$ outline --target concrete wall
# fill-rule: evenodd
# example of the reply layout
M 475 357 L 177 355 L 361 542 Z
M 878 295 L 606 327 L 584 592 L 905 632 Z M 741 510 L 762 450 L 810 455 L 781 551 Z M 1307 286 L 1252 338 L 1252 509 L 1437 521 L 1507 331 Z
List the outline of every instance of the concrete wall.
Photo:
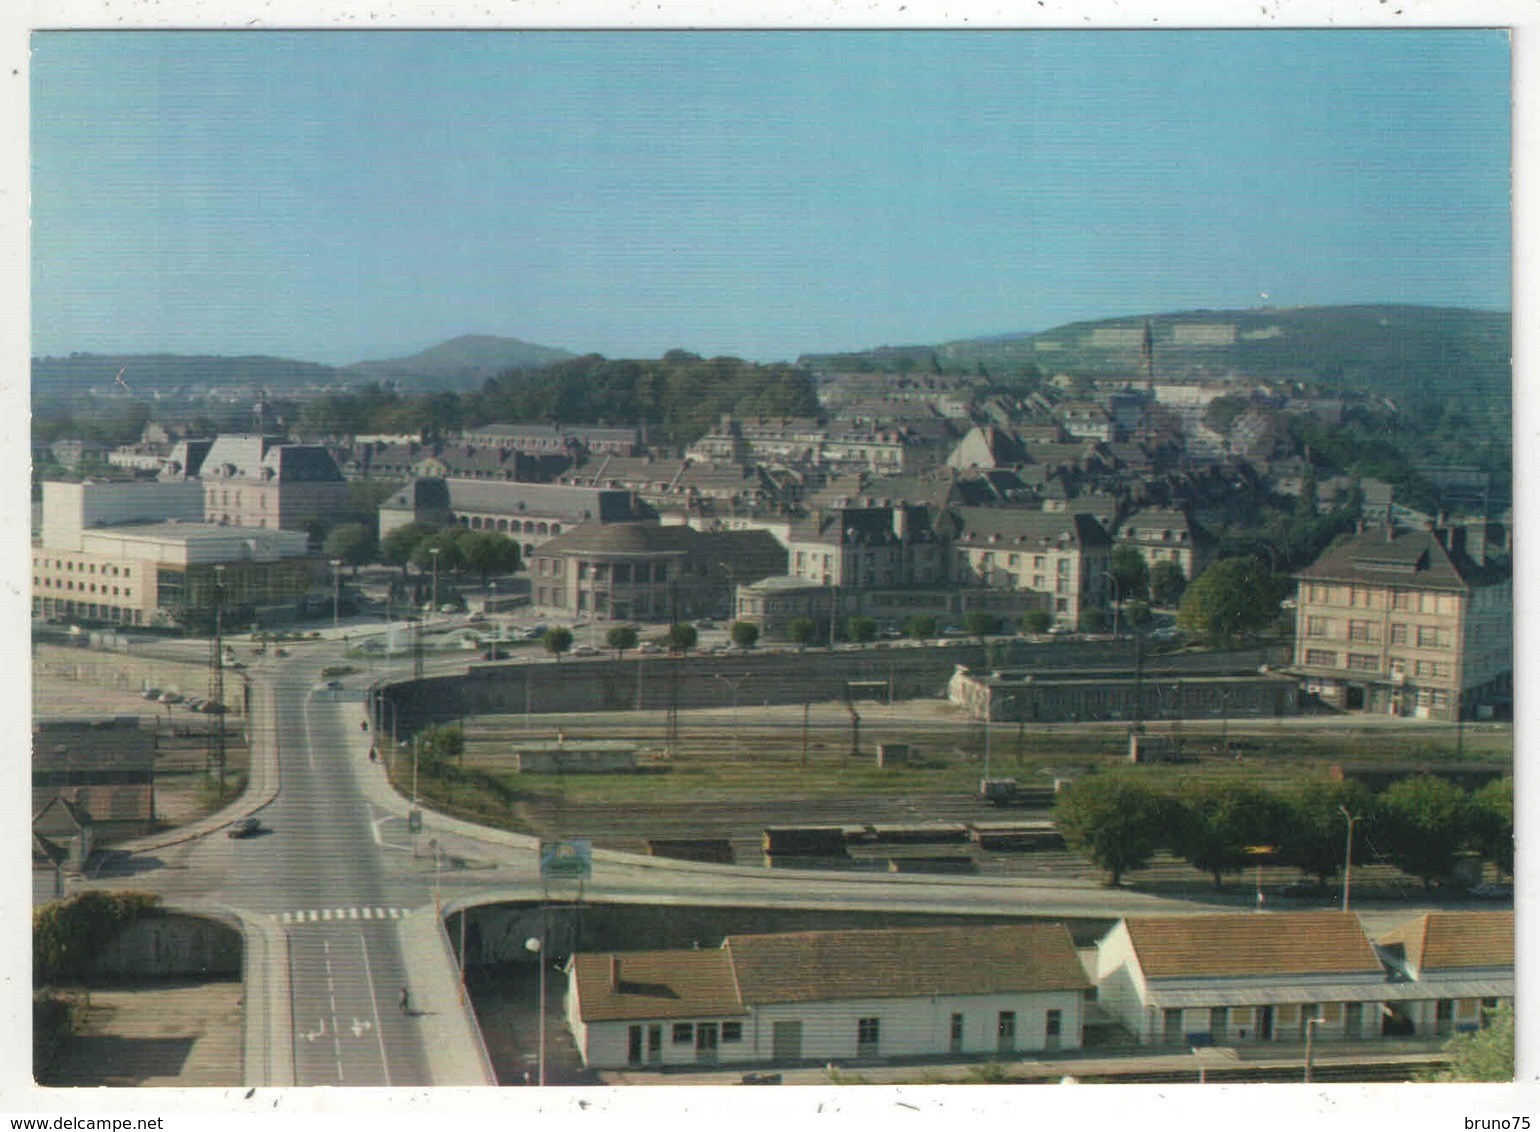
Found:
M 744 657 L 689 656 L 675 659 L 663 656 L 550 663 L 472 665 L 466 675 L 434 677 L 394 685 L 390 690 L 403 731 L 430 721 L 487 713 L 665 710 L 674 702 L 682 709 L 732 707 L 736 693 L 738 707 L 827 701 L 844 697 L 848 682 L 869 682 L 891 688 L 894 699 L 942 698 L 957 665 L 1003 667 L 1050 666 L 1058 670 L 1080 666 L 1107 667 L 1132 660 L 1128 642 L 1041 643 L 1009 639 L 987 648 L 973 643 L 947 647 L 765 653 Z M 1219 671 L 1255 671 L 1259 665 L 1287 658 L 1266 649 L 1217 654 L 1184 654 L 1160 658 L 1159 665 L 1195 674 Z
M 213 919 L 176 913 L 143 917 L 131 924 L 104 948 L 96 964 L 101 973 L 138 978 L 155 977 L 238 977 L 242 969 L 243 942 L 240 932 L 233 926 Z

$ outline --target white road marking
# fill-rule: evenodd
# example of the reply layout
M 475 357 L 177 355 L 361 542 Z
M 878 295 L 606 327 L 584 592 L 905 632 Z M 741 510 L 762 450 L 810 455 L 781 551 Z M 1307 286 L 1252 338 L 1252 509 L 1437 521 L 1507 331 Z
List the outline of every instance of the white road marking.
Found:
M 379 1024 L 379 1015 L 378 996 L 372 978 L 372 972 L 364 936 L 360 933 L 358 938 L 365 969 L 368 992 L 374 1015 L 374 1029 L 377 1039 L 386 1086 L 391 1086 L 390 1073 L 383 1038 L 382 1028 Z
M 317 1037 L 324 1036 L 326 1032 L 324 1017 L 318 1020 L 318 1028 L 313 1031 L 307 1031 L 303 1034 L 307 1041 L 314 1041 Z

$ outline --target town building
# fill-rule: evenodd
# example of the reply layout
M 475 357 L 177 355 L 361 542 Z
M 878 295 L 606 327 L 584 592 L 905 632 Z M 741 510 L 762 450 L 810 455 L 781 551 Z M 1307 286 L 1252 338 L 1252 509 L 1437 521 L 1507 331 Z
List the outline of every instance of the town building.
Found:
M 1142 670 L 1131 668 L 1067 669 L 1030 668 L 974 670 L 960 664 L 948 684 L 948 699 L 976 719 L 998 722 L 1063 723 L 1098 721 L 1156 721 L 1160 720 L 1274 718 L 1298 714 L 1298 684 L 1293 678 L 1274 674 L 1258 674 L 1254 668 L 1241 672 Z
M 1141 1045 L 1161 1045 L 1186 1049 L 1196 1046 L 1304 1041 L 1312 1018 L 1315 1039 L 1357 1041 L 1382 1035 L 1382 1004 L 1395 995 L 1384 967 L 1355 915 L 1345 911 L 1269 914 L 1245 913 L 1129 917 L 1119 922 L 1098 942 L 1096 962 L 1097 1000 L 1102 1010 L 1116 1018 Z
M 1513 604 L 1511 568 L 1507 560 L 1489 553 L 1485 522 L 1466 527 L 1446 527 L 1409 532 L 1394 527 L 1343 537 L 1298 575 L 1294 671 L 1309 692 L 1336 708 L 1427 719 L 1485 718 L 1511 709 L 1513 669 Z
M 671 621 L 704 616 L 721 616 L 731 609 L 733 587 L 785 572 L 786 553 L 774 537 L 764 531 L 701 531 L 685 525 L 661 525 L 651 522 L 589 523 L 549 538 L 535 549 L 528 561 L 533 609 L 556 616 L 582 615 L 597 621 Z
M 1135 548 L 1151 570 L 1159 562 L 1171 562 L 1180 568 L 1183 578 L 1190 581 L 1200 573 L 1203 563 L 1199 553 L 1193 525 L 1182 511 L 1172 508 L 1147 508 L 1134 513 L 1117 526 L 1115 545 Z
M 933 524 L 930 508 L 898 504 L 892 506 L 831 508 L 822 510 L 810 519 L 793 524 L 788 534 L 789 575 L 846 591 L 941 584 L 948 577 L 946 535 Z
M 334 523 L 345 519 L 351 509 L 347 481 L 328 450 L 323 445 L 286 443 L 274 435 L 222 435 L 213 440 L 198 461 L 199 442 L 189 441 L 177 446 L 161 475 L 162 480 L 198 480 L 204 494 L 203 520 L 223 525 L 260 528 L 300 529 L 310 522 Z
M 1440 1038 L 1481 1028 L 1499 1006 L 1513 1004 L 1515 991 L 1515 924 L 1512 910 L 1475 913 L 1436 912 L 1425 914 L 1378 936 L 1374 943 L 1394 979 L 1404 987 L 1415 987 L 1419 995 L 1390 1004 L 1389 1030 L 1411 1036 Z
M 1090 515 L 1002 508 L 958 508 L 953 510 L 959 529 L 951 545 L 954 577 L 960 585 L 1034 592 L 1057 624 L 1074 630 L 1086 609 L 1110 606 L 1110 564 L 1111 540 L 1103 526 Z
M 130 625 L 173 624 L 179 619 L 206 617 L 219 605 L 232 624 L 285 619 L 296 614 L 305 598 L 324 583 L 325 559 L 310 555 L 303 532 L 219 525 L 185 518 L 202 507 L 199 485 L 175 482 L 86 483 L 44 482 L 42 534 L 32 549 L 34 615 L 47 619 Z
M 517 423 L 480 425 L 462 430 L 459 440 L 464 445 L 521 452 L 527 455 L 565 455 L 577 460 L 585 457 L 606 455 L 633 456 L 640 453 L 642 447 L 639 429 L 631 427 Z
M 693 1065 L 787 1065 L 881 1061 L 900 1058 L 990 1059 L 1081 1048 L 1086 975 L 1067 929 L 1061 923 L 803 932 L 731 936 L 716 950 L 579 953 L 570 962 L 566 1018 L 585 1064 L 593 1068 L 663 1068 Z
M 81 831 L 89 826 L 89 844 L 99 845 L 146 834 L 153 830 L 155 805 L 154 784 L 155 732 L 141 727 L 137 716 L 114 718 L 39 721 L 34 725 L 31 782 L 34 834 L 61 845 L 75 839 L 71 849 L 79 849 Z
M 526 562 L 548 540 L 583 523 L 631 522 L 656 516 L 652 509 L 639 502 L 634 493 L 625 490 L 565 485 L 429 477 L 413 479 L 379 506 L 379 536 L 382 540 L 392 531 L 413 522 L 438 527 L 457 526 L 505 533 L 517 543 Z

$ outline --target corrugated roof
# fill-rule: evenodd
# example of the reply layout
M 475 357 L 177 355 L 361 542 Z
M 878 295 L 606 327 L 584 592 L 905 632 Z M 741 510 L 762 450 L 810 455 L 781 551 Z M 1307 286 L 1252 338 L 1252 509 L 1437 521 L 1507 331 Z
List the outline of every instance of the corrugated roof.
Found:
M 738 1017 L 747 1013 L 737 993 L 730 956 L 722 949 L 578 954 L 571 959 L 576 981 L 580 1017 L 586 1022 L 673 1018 Z M 612 982 L 612 961 L 618 964 L 618 990 Z
M 1143 973 L 1150 978 L 1341 974 L 1384 970 L 1354 914 L 1335 911 L 1317 912 L 1268 914 L 1251 913 L 1158 917 L 1129 917 L 1125 922 Z
M 1062 924 L 1008 925 L 787 933 L 734 936 L 725 941 L 724 950 L 731 955 L 743 1001 L 749 1004 L 926 995 L 966 995 L 1084 989 L 1088 984 L 1068 931 Z
M 1382 945 L 1402 944 L 1409 965 L 1422 972 L 1452 969 L 1513 966 L 1515 918 L 1511 911 L 1488 912 L 1442 912 L 1428 913 L 1379 936 L 1376 942 Z

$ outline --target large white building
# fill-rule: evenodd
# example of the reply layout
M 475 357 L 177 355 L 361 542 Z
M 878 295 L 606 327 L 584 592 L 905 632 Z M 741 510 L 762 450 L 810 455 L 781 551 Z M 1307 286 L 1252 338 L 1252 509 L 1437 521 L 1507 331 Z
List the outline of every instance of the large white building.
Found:
M 271 528 L 235 527 L 202 522 L 202 493 L 199 483 L 187 481 L 104 483 L 44 482 L 42 532 L 32 550 L 34 614 L 49 619 L 141 625 L 164 623 L 185 612 L 209 610 L 217 599 L 225 608 L 256 614 L 291 606 L 315 587 L 325 561 L 308 555 L 305 533 Z

